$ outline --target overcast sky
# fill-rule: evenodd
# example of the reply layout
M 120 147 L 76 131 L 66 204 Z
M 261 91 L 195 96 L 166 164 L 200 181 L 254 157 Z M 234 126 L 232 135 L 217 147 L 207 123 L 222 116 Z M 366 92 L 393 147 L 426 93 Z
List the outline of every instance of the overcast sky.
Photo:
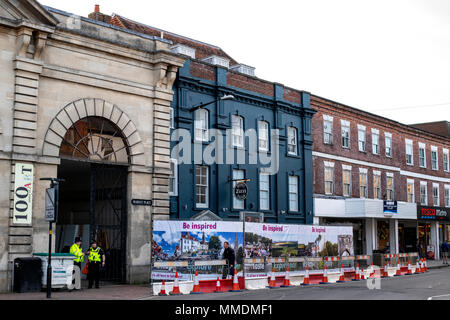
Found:
M 86 17 L 94 9 L 94 4 L 100 4 L 101 12 L 107 14 L 116 13 L 145 24 L 218 46 L 239 62 L 256 67 L 256 75 L 260 78 L 316 94 L 344 104 L 387 117 L 406 124 L 445 120 L 450 121 L 450 0 L 375 0 L 371 1 L 353 0 L 238 0 L 219 1 L 203 0 L 166 0 L 160 1 L 124 0 L 81 0 L 75 1 L 39 0 L 43 4 Z

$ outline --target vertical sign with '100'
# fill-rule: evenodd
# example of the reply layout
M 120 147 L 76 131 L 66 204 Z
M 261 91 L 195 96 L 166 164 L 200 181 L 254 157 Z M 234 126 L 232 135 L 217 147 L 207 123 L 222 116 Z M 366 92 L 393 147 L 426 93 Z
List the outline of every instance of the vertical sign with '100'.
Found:
M 33 183 L 33 177 L 34 173 L 32 164 L 17 163 L 15 167 L 15 178 L 14 197 L 13 220 L 13 224 L 28 225 L 32 225 L 32 205 Z

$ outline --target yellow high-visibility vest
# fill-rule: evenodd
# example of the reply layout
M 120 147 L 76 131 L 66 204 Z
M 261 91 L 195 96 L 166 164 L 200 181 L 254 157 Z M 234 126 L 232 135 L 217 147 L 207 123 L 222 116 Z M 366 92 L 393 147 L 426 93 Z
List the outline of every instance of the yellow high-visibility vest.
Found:
M 74 255 L 75 257 L 73 262 L 80 263 L 84 261 L 84 255 L 81 248 L 76 244 L 73 244 L 71 248 L 70 249 L 70 253 Z
M 89 262 L 101 262 L 101 258 L 99 253 L 100 251 L 100 247 L 98 247 L 95 249 L 92 248 L 92 247 L 89 249 L 90 253 L 88 258 L 89 260 Z

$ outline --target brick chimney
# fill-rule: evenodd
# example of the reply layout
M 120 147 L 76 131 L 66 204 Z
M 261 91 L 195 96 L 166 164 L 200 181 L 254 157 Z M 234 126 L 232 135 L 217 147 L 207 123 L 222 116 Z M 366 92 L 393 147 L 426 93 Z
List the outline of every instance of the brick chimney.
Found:
M 107 15 L 104 14 L 100 12 L 100 5 L 98 4 L 96 4 L 94 8 L 94 12 L 90 13 L 88 16 L 89 19 L 95 20 L 106 23 L 111 24 L 111 16 Z

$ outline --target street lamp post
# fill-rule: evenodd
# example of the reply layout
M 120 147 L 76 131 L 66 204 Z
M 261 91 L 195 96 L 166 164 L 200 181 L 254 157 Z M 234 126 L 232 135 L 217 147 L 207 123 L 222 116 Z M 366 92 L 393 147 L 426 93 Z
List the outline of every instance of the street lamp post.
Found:
M 52 279 L 52 274 L 51 257 L 52 245 L 53 223 L 57 221 L 59 193 L 59 183 L 65 181 L 64 179 L 50 178 L 41 178 L 40 181 L 50 181 L 51 184 L 50 189 L 46 190 L 46 211 L 45 215 L 46 219 L 49 223 L 49 245 L 48 254 L 47 277 L 47 299 L 51 299 Z

